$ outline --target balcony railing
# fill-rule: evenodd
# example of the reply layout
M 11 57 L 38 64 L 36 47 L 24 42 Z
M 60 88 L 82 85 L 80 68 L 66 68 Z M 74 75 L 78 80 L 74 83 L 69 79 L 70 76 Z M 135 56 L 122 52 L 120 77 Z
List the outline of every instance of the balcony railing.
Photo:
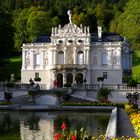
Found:
M 57 64 L 55 65 L 54 65 L 53 69 L 56 70 L 63 70 L 68 69 L 75 70 L 79 69 L 77 70 L 86 70 L 87 69 L 87 65 L 85 64 Z

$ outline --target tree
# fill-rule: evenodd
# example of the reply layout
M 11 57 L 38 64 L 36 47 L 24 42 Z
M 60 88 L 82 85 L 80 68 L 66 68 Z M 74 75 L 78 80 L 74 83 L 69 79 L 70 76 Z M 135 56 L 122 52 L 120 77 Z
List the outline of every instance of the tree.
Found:
M 0 7 L 0 66 L 5 64 L 5 60 L 8 59 L 13 51 L 14 42 L 13 38 L 14 34 L 13 35 L 14 29 L 11 24 L 12 22 L 12 16 L 9 10 L 4 7 Z
M 42 11 L 35 11 L 31 12 L 31 13 L 28 18 L 27 25 L 27 30 L 29 34 L 29 39 L 32 40 L 42 34 L 50 34 L 51 32 L 51 25 L 52 27 L 51 23 L 51 20 L 48 12 Z
M 15 19 L 14 24 L 16 29 L 15 38 L 15 48 L 19 51 L 21 51 L 21 46 L 23 42 L 29 42 L 34 41 L 32 40 L 36 38 L 40 35 L 43 34 L 47 34 L 51 32 L 51 20 L 50 16 L 48 12 L 44 11 L 44 8 L 40 7 L 30 7 L 32 8 L 28 8 L 15 12 Z
M 95 14 L 97 19 L 97 25 L 102 26 L 104 25 L 105 12 L 104 8 L 101 3 L 98 3 L 96 6 L 95 10 Z
M 121 34 L 122 34 L 134 44 L 132 45 L 136 44 L 134 45 L 139 45 L 140 43 L 140 1 L 138 0 L 129 0 L 127 3 L 123 13 L 120 16 L 118 20 L 118 22 L 117 31 Z

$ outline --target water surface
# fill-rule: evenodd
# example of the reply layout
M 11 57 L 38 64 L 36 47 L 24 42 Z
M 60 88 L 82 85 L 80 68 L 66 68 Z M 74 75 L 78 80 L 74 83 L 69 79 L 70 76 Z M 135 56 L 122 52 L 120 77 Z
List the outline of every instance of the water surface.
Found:
M 94 113 L 88 112 L 11 112 L 1 111 L 0 114 L 0 140 L 53 140 L 54 134 L 55 133 L 61 131 L 61 125 L 64 121 L 67 125 L 68 129 L 72 130 L 79 129 L 83 127 L 87 132 L 88 134 L 93 136 L 97 136 L 106 132 L 107 125 L 110 117 L 110 113 L 106 112 L 92 112 Z

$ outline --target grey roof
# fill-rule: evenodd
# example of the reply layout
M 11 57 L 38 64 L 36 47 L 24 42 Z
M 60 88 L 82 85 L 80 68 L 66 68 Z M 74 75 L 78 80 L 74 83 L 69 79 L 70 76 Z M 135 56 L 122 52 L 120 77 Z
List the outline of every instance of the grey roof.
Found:
M 116 33 L 103 33 L 102 36 L 102 40 L 98 40 L 98 34 L 96 33 L 91 33 L 91 42 L 100 42 L 98 41 L 102 42 L 100 41 L 105 42 L 113 42 L 120 41 L 124 41 L 124 37 Z M 40 35 L 42 36 L 40 36 L 33 41 L 31 42 L 36 43 L 46 43 L 44 42 L 48 43 L 46 42 L 50 43 L 51 41 L 50 36 Z
M 50 36 L 48 36 L 42 35 L 38 37 L 33 41 L 31 42 L 35 43 L 45 43 L 49 42 L 50 44 L 51 41 Z
M 120 35 L 116 33 L 103 33 L 102 36 L 102 40 L 100 41 L 107 42 L 113 42 L 120 41 L 124 41 L 124 37 L 123 37 Z M 98 42 L 99 41 L 98 38 L 98 34 L 96 33 L 91 33 L 91 42 Z

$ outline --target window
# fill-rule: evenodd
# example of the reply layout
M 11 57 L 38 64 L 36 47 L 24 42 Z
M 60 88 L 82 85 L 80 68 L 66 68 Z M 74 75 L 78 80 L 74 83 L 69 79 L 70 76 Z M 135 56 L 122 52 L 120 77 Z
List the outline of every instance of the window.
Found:
M 59 44 L 62 44 L 64 42 L 61 40 L 59 40 Z
M 78 40 L 79 44 L 80 43 L 84 42 L 82 40 Z
M 35 78 L 38 78 L 39 77 L 39 73 L 35 73 Z
M 79 51 L 78 54 L 78 64 L 83 64 L 84 62 L 84 55 L 83 51 Z
M 40 65 L 40 54 L 36 54 L 35 57 L 35 65 Z
M 58 57 L 57 62 L 59 64 L 64 64 L 64 58 L 65 60 L 63 51 L 59 51 L 58 53 Z
M 103 78 L 106 79 L 107 79 L 107 72 L 103 72 Z
M 108 65 L 108 53 L 103 53 L 102 56 L 102 64 L 104 65 Z
M 73 40 L 70 40 L 67 42 L 72 43 L 73 43 Z

